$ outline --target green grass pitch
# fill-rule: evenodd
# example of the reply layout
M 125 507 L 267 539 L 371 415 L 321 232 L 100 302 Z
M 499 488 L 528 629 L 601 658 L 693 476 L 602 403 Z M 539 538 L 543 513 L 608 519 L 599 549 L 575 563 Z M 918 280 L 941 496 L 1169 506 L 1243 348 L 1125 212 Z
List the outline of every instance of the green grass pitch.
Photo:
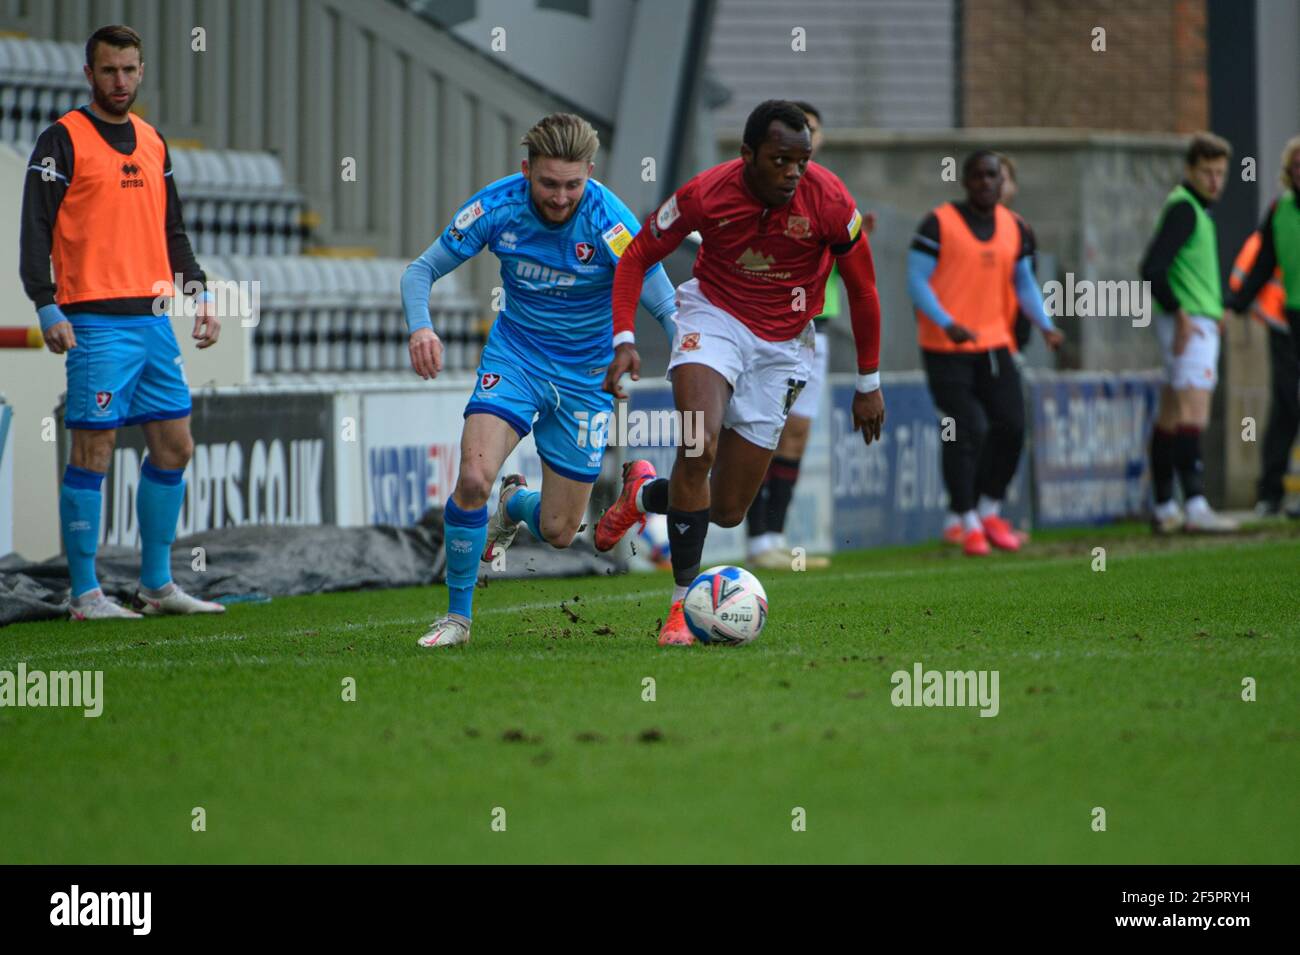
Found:
M 1026 553 L 973 561 L 931 545 L 836 556 L 830 571 L 761 574 L 772 605 L 766 632 L 749 648 L 657 649 L 652 632 L 665 611 L 667 575 L 499 582 L 477 593 L 474 640 L 468 647 L 423 651 L 414 642 L 446 603 L 442 588 L 327 595 L 232 607 L 223 618 L 17 625 L 0 631 L 0 669 L 102 669 L 105 711 L 97 720 L 70 709 L 0 708 L 0 863 L 311 862 L 971 862 L 1276 863 L 1300 861 L 1300 527 L 1271 528 L 1230 540 L 1155 540 L 1131 526 L 1039 536 Z M 999 671 L 1000 714 L 982 719 L 974 708 L 895 708 L 890 675 L 919 661 L 928 669 Z M 1092 570 L 1095 546 L 1106 547 L 1106 571 Z M 1242 701 L 1244 677 L 1256 680 L 1256 702 Z M 356 702 L 342 700 L 344 678 L 356 679 Z M 193 808 L 205 809 L 206 831 L 192 831 Z M 1106 831 L 1093 831 L 1094 806 L 1106 810 Z M 806 830 L 794 831 L 795 809 L 804 810 Z M 654 701 L 643 700 L 646 677 L 654 680 Z

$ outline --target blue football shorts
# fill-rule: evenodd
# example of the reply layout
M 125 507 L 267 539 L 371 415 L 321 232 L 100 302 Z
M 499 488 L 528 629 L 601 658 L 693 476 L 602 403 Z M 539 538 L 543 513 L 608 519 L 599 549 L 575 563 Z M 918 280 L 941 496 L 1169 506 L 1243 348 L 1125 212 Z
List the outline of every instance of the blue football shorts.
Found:
M 546 376 L 539 370 L 543 363 L 529 359 L 501 335 L 492 334 L 482 352 L 475 387 L 463 415 L 492 414 L 508 422 L 522 439 L 531 429 L 540 459 L 556 474 L 577 481 L 593 484 L 599 474 L 613 408 L 613 397 L 602 389 L 606 367 L 586 368 L 569 380 Z
M 103 430 L 161 420 L 181 418 L 191 414 L 191 396 L 184 370 L 183 358 L 168 316 L 124 316 L 81 313 L 70 316 L 77 344 L 66 353 L 67 392 L 65 422 L 69 429 Z

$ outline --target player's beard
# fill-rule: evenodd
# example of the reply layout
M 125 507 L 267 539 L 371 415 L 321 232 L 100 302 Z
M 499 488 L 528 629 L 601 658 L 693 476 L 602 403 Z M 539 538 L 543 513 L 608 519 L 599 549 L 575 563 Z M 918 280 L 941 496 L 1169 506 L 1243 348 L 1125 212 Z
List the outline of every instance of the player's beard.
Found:
M 111 92 L 105 93 L 95 86 L 93 93 L 95 104 L 105 113 L 116 116 L 124 116 L 129 112 L 137 97 L 138 89 L 130 93 L 124 104 L 120 105 L 113 101 Z

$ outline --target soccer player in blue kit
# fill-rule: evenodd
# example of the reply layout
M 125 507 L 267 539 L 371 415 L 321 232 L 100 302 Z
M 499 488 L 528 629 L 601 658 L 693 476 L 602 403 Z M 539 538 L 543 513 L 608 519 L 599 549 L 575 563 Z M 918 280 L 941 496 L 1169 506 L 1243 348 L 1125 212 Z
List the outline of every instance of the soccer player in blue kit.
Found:
M 432 283 L 487 247 L 498 259 L 506 299 L 481 356 L 475 388 L 465 409 L 458 480 L 443 514 L 449 610 L 418 642 L 423 647 L 442 647 L 469 642 L 473 594 L 480 558 L 488 563 L 510 546 L 523 522 L 536 538 L 563 549 L 575 538 L 599 471 L 614 399 L 601 388 L 613 351 L 611 291 L 616 264 L 638 229 L 637 218 L 619 198 L 590 175 L 599 142 L 595 130 L 579 116 L 559 112 L 541 119 L 521 140 L 529 153 L 520 173 L 492 183 L 472 197 L 430 247 L 406 269 L 401 284 L 412 368 L 425 379 L 435 378 L 442 367 L 442 345 L 431 324 L 428 303 Z M 541 491 L 529 489 L 521 474 L 503 478 L 497 510 L 489 521 L 486 504 L 503 462 L 531 429 L 544 472 Z M 640 301 L 673 337 L 674 290 L 661 266 L 655 266 L 644 287 Z

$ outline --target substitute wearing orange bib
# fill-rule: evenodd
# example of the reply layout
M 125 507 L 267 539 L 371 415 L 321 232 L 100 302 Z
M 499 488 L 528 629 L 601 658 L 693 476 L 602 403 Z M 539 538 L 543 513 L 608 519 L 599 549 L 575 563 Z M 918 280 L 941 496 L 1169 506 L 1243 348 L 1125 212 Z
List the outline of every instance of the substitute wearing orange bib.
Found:
M 54 226 L 51 253 L 56 284 L 55 301 L 61 306 L 87 301 L 172 295 L 171 268 L 166 236 L 167 192 L 165 181 L 165 145 L 154 127 L 135 116 L 128 117 L 135 128 L 136 149 L 127 156 L 108 143 L 81 109 L 74 109 L 57 120 L 67 131 L 76 159 L 75 174 L 63 198 Z M 103 241 L 106 235 L 129 237 L 121 243 Z
M 988 555 L 991 545 L 1007 550 L 1019 550 L 1020 538 L 1000 514 L 1001 502 L 1019 463 L 1024 437 L 1024 408 L 1018 369 L 1011 356 L 1014 343 L 1010 316 L 1021 308 L 1042 330 L 1049 347 L 1058 347 L 1062 337 L 1044 311 L 1042 298 L 1031 270 L 1032 237 L 1025 223 L 999 203 L 1004 175 L 997 153 L 982 150 L 969 156 L 962 167 L 966 201 L 940 205 L 923 220 L 912 242 L 908 260 L 908 289 L 916 310 L 918 337 L 931 396 L 937 409 L 955 424 L 954 440 L 942 442 L 942 471 L 951 504 L 943 539 L 962 545 L 966 555 Z
M 954 203 L 946 203 L 933 210 L 942 240 L 937 247 L 936 264 L 928 282 L 938 300 L 975 336 L 974 340 L 954 342 L 941 326 L 916 308 L 919 346 L 925 351 L 974 353 L 1011 347 L 1013 340 L 1006 316 L 1017 310 L 1013 277 L 1016 264 L 1024 253 L 1025 238 L 1013 213 L 1000 204 L 993 208 L 993 234 L 986 240 L 977 237 Z
M 30 157 L 24 187 L 18 265 L 24 289 L 35 305 L 47 349 L 64 357 L 67 386 L 63 423 L 71 435 L 70 455 L 59 489 L 59 514 L 69 579 L 70 617 L 79 621 L 161 614 L 221 613 L 223 605 L 187 595 L 171 578 L 171 552 L 185 491 L 185 469 L 192 455 L 191 396 L 181 351 L 167 311 L 173 297 L 173 274 L 187 290 L 199 289 L 192 337 L 200 349 L 216 343 L 220 328 L 185 229 L 163 135 L 130 112 L 144 73 L 141 37 L 130 27 L 116 23 L 97 29 L 86 42 L 84 72 L 91 100 L 42 130 Z M 95 568 L 105 476 L 113 459 L 118 428 L 140 426 L 149 452 L 139 468 L 134 511 L 140 536 L 141 574 L 133 601 L 139 613 L 112 600 L 99 585 Z

